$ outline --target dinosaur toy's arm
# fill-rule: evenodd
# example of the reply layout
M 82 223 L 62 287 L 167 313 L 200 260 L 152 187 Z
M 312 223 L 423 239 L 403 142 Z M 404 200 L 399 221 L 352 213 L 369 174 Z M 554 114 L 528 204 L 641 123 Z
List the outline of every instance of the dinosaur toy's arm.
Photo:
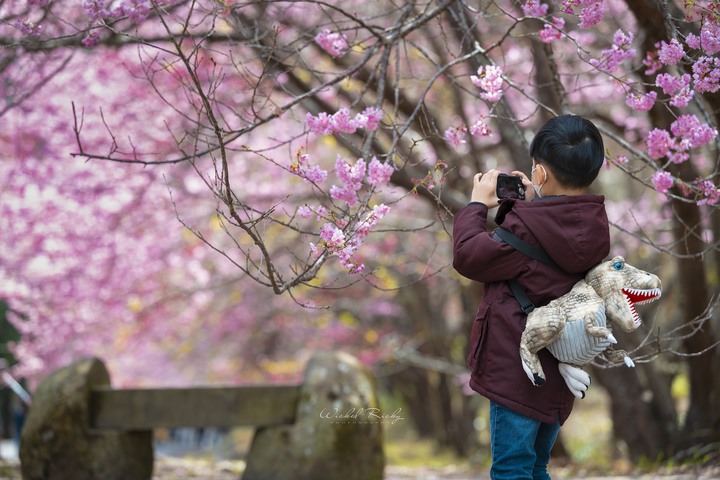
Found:
M 613 363 L 617 363 L 624 362 L 627 366 L 631 368 L 635 366 L 634 362 L 632 360 L 628 355 L 627 351 L 621 349 L 617 350 L 613 349 L 610 345 L 602 354 L 607 360 Z

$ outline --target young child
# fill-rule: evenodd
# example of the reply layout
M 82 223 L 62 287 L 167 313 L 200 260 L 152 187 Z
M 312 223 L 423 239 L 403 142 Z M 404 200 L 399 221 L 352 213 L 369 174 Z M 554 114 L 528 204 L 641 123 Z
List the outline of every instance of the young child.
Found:
M 582 379 L 582 396 L 591 380 L 580 369 L 570 372 L 559 372 L 557 360 L 545 349 L 538 353 L 548 379 L 542 387 L 535 387 L 528 379 L 521 365 L 519 345 L 526 319 L 506 280 L 517 279 L 537 308 L 564 294 L 592 268 L 609 254 L 609 227 L 602 196 L 587 194 L 587 189 L 597 176 L 604 159 L 603 141 L 596 127 L 589 121 L 579 116 L 564 115 L 553 118 L 545 124 L 532 141 L 530 148 L 533 165 L 530 179 L 518 170 L 511 173 L 522 178 L 528 201 L 496 198 L 497 170 L 475 174 L 470 203 L 455 214 L 453 228 L 454 250 L 453 267 L 463 276 L 484 283 L 484 295 L 471 331 L 467 361 L 471 371 L 470 387 L 490 400 L 491 476 L 493 480 L 549 479 L 547 464 L 560 428 L 571 412 L 574 397 L 566 383 L 568 375 Z M 488 210 L 499 205 L 495 222 L 529 244 L 543 249 L 561 267 L 562 271 L 539 262 L 516 250 L 486 229 Z

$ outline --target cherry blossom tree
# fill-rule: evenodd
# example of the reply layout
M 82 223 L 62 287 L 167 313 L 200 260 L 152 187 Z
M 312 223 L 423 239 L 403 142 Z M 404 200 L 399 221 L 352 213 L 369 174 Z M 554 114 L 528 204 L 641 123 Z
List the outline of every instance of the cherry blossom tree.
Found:
M 712 407 L 720 386 L 712 371 L 718 364 L 714 285 L 718 270 L 718 123 L 720 108 L 720 13 L 717 2 L 622 0 L 344 2 L 245 2 L 190 0 L 38 0 L 0 3 L 4 105 L 0 109 L 6 128 L 0 142 L 12 160 L 3 164 L 1 293 L 24 339 L 14 348 L 26 375 L 40 374 L 78 355 L 111 349 L 128 380 L 144 370 L 148 377 L 235 379 L 230 369 L 256 379 L 263 371 L 283 376 L 285 360 L 292 363 L 317 346 L 350 348 L 383 368 L 401 368 L 408 400 L 433 390 L 440 414 L 418 428 L 436 438 L 453 425 L 443 442 L 467 452 L 476 399 L 461 396 L 457 378 L 478 290 L 449 272 L 449 220 L 465 202 L 473 173 L 491 168 L 529 170 L 528 138 L 551 115 L 574 112 L 593 119 L 607 139 L 607 168 L 600 181 L 614 225 L 614 249 L 623 250 L 630 261 L 667 279 L 665 307 L 637 340 L 638 370 L 596 368 L 595 374 L 613 395 L 614 434 L 629 445 L 631 456 L 655 456 L 718 440 L 720 414 Z M 670 397 L 672 383 L 684 371 L 689 376 L 689 407 L 680 412 Z M 646 397 L 641 410 L 624 399 Z M 658 412 L 670 422 L 653 421 Z

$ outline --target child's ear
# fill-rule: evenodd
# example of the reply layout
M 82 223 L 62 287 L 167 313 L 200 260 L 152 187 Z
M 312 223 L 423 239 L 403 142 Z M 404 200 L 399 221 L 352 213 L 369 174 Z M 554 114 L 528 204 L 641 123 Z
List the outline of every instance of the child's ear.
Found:
M 549 171 L 545 166 L 541 164 L 537 164 L 536 169 L 536 173 L 539 177 L 538 178 L 539 183 L 541 184 L 545 184 L 551 177 L 550 178 L 551 173 Z

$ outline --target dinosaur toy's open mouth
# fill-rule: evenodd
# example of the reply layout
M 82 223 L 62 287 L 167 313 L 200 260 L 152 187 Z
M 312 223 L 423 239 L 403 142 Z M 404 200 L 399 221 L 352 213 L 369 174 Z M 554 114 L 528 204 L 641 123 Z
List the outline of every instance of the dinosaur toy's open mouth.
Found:
M 651 302 L 660 298 L 662 291 L 658 288 L 644 290 L 628 288 L 625 288 L 621 290 L 627 302 L 631 312 L 635 326 L 639 326 L 641 323 L 640 317 L 636 310 L 635 305 L 637 305 Z

